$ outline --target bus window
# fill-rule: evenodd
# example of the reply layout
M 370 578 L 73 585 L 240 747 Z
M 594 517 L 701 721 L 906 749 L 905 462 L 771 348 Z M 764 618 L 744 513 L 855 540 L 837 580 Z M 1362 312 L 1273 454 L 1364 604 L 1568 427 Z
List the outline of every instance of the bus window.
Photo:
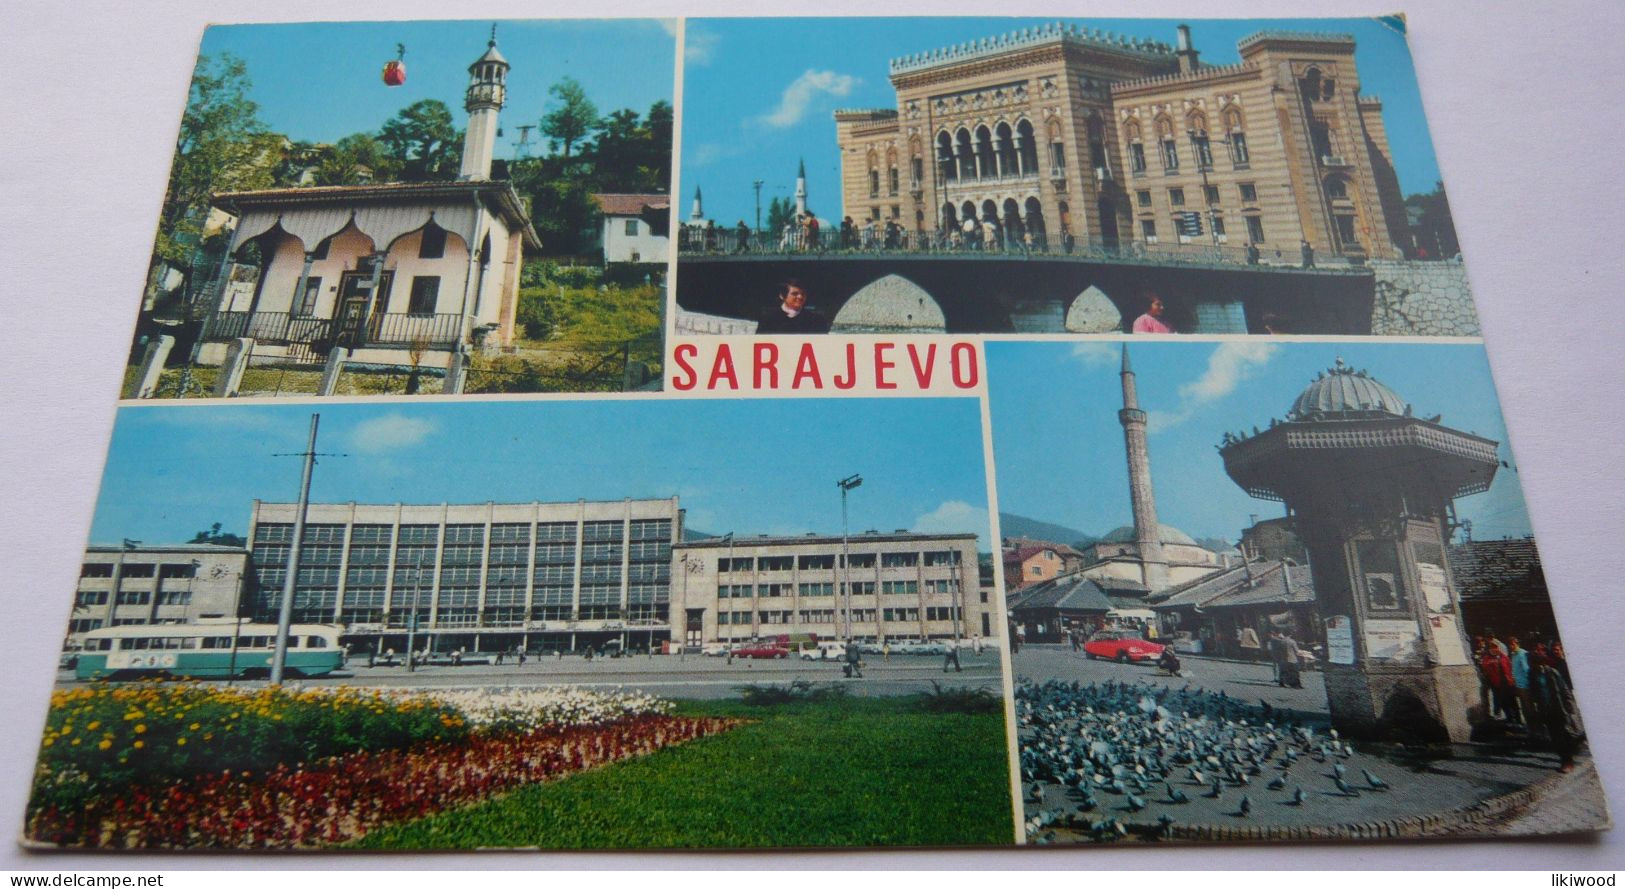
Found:
M 136 650 L 147 650 L 151 647 L 152 639 L 145 637 L 126 639 L 127 649 Z
M 179 639 L 180 645 L 179 647 L 183 649 L 197 649 L 199 646 L 199 640 L 195 637 L 184 637 Z
M 305 638 L 305 647 L 314 649 L 327 647 L 325 638 L 317 636 L 309 636 Z

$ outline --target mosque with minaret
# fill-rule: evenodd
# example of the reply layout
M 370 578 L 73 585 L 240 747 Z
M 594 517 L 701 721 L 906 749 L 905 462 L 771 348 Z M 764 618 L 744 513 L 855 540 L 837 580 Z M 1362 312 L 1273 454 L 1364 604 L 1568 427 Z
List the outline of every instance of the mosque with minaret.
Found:
M 494 26 L 486 49 L 469 66 L 464 106 L 468 116 L 458 180 L 273 189 L 216 194 L 213 206 L 237 219 L 218 280 L 225 283 L 203 296 L 208 309 L 197 357 L 204 364 L 246 364 L 246 355 L 261 360 L 342 360 L 459 369 L 471 353 L 512 345 L 515 333 L 520 270 L 526 252 L 542 247 L 522 201 L 510 182 L 492 179 L 492 160 L 511 66 L 498 49 Z
M 804 159 L 799 161 L 794 193 L 795 208 L 793 219 L 798 220 L 809 215 L 807 177 Z M 704 210 L 702 188 L 697 185 L 692 199 L 691 208 L 685 222 L 689 226 L 704 227 L 708 221 Z M 832 223 L 827 219 L 817 216 L 820 227 L 828 231 Z
M 1224 566 L 1221 555 L 1200 545 L 1186 533 L 1158 520 L 1147 439 L 1147 413 L 1139 407 L 1135 376 L 1127 346 L 1123 346 L 1120 371 L 1123 405 L 1117 414 L 1123 428 L 1129 480 L 1132 524 L 1115 529 L 1082 550 L 1088 565 L 1081 572 L 1084 576 L 1101 581 L 1128 581 L 1131 586 L 1143 586 L 1151 595 L 1208 575 Z

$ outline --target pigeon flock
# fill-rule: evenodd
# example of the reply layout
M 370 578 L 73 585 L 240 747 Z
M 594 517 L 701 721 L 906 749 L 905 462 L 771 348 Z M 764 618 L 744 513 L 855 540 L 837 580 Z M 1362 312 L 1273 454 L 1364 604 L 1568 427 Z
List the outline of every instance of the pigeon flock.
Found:
M 1248 705 L 1221 691 L 1108 681 L 1100 684 L 1056 681 L 1019 683 L 1015 692 L 1027 837 L 1038 844 L 1054 842 L 1061 830 L 1103 843 L 1135 835 L 1150 840 L 1172 835 L 1179 808 L 1198 794 L 1235 819 L 1249 819 L 1264 802 L 1303 808 L 1321 799 L 1354 799 L 1365 793 L 1388 791 L 1388 783 L 1367 768 L 1351 779 L 1346 763 L 1356 752 L 1336 731 L 1269 707 Z M 1154 820 L 1138 814 L 1153 804 L 1162 811 Z

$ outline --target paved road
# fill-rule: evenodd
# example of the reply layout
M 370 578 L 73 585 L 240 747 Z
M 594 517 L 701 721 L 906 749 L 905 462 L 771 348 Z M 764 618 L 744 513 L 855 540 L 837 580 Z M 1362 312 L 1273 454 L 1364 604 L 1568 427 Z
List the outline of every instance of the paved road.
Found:
M 347 670 L 334 676 L 299 680 L 307 686 L 350 685 L 368 687 L 451 687 L 567 685 L 576 687 L 638 690 L 671 699 L 718 699 L 738 697 L 738 686 L 760 683 L 785 684 L 797 680 L 842 683 L 856 696 L 881 697 L 930 692 L 933 680 L 949 687 L 985 688 L 1002 696 L 1002 678 L 998 653 L 990 648 L 980 656 L 968 652 L 962 655 L 962 672 L 944 674 L 942 656 L 918 655 L 868 656 L 862 679 L 843 679 L 839 662 L 735 659 L 731 664 L 724 658 L 698 656 L 634 656 L 622 658 L 528 658 L 525 664 L 442 666 L 426 666 L 409 673 L 404 667 L 367 667 L 364 658 L 353 658 Z M 71 673 L 59 674 L 58 687 L 75 687 Z M 253 687 L 264 683 L 236 683 Z

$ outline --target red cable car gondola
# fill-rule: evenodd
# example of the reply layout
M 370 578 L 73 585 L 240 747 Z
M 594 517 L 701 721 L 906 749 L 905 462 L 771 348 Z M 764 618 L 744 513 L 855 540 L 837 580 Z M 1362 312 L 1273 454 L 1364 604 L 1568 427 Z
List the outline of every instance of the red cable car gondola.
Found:
M 403 44 L 397 44 L 397 59 L 388 61 L 384 67 L 382 73 L 383 82 L 390 87 L 396 87 L 404 84 L 406 77 L 406 68 L 404 64 L 404 55 L 405 49 Z

